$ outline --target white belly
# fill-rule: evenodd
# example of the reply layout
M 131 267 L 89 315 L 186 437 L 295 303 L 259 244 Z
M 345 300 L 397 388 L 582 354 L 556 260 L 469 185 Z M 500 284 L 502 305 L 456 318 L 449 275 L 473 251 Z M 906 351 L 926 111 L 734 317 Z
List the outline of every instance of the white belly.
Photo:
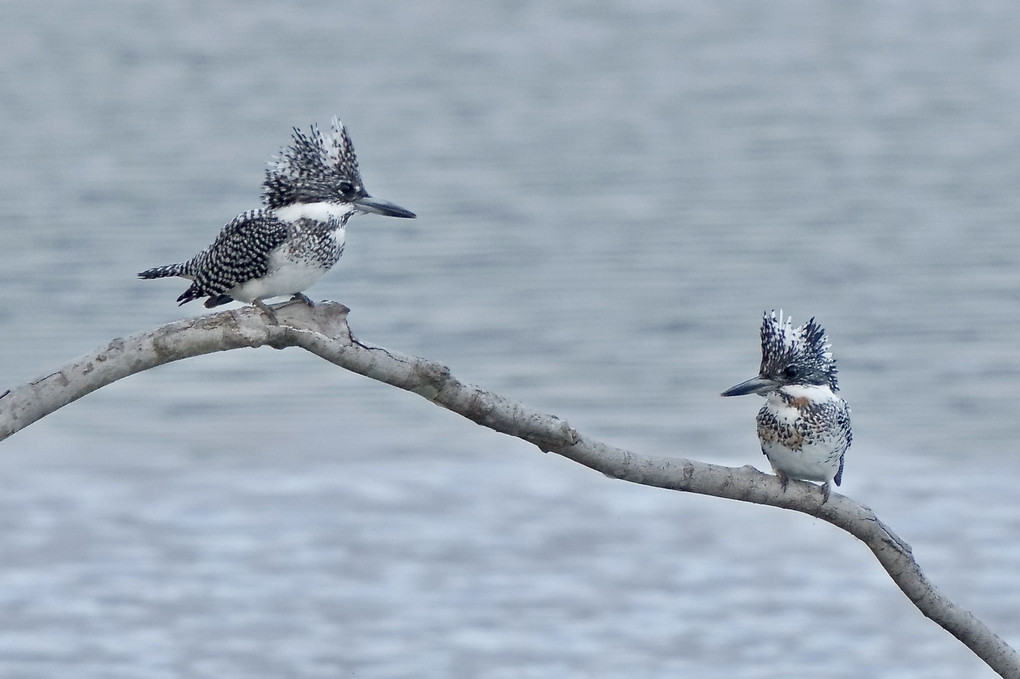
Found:
M 773 469 L 781 471 L 791 478 L 820 482 L 832 482 L 839 468 L 839 455 L 831 445 L 817 444 L 805 444 L 798 450 L 793 450 L 777 443 L 762 441 L 762 447 Z
M 318 281 L 328 271 L 320 266 L 314 265 L 307 261 L 289 261 L 277 267 L 264 277 L 244 282 L 232 288 L 228 294 L 236 300 L 244 302 L 252 302 L 257 299 L 263 300 L 279 296 L 287 296 L 302 292 Z
M 300 239 L 300 226 L 295 232 L 296 236 L 270 254 L 268 261 L 268 274 L 262 277 L 243 282 L 233 287 L 228 294 L 236 300 L 246 302 L 302 293 L 316 282 L 328 272 L 332 264 L 327 265 L 318 258 L 303 250 L 304 245 Z M 345 237 L 345 230 L 342 223 L 327 235 L 342 254 Z

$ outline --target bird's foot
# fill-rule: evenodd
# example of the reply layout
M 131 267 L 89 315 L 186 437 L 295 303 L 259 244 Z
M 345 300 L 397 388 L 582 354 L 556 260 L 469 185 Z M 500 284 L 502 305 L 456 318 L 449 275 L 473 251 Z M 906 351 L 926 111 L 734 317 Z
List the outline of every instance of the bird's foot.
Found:
M 310 307 L 314 307 L 315 303 L 306 295 L 300 292 L 295 292 L 297 293 L 293 293 L 292 301 L 302 301 Z
M 775 470 L 775 474 L 778 478 L 781 484 L 782 493 L 786 493 L 789 483 L 789 478 L 785 472 L 779 470 Z
M 279 323 L 274 311 L 261 300 L 257 299 L 251 303 L 263 312 L 267 317 L 267 322 L 272 325 L 278 325 Z
M 829 499 L 831 487 L 829 482 L 825 482 L 822 486 L 822 504 L 825 504 Z

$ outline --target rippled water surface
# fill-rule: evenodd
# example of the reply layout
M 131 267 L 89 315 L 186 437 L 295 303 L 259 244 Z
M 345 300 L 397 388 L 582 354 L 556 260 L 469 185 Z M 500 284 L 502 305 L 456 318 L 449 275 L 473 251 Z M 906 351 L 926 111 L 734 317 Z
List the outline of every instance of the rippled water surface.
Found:
M 1020 645 L 1020 502 L 1017 498 L 1020 364 L 1020 11 L 1013 5 L 626 2 L 448 3 L 41 3 L 14 1 L 0 5 L 0 285 L 0 379 L 18 385 L 110 340 L 205 310 L 174 305 L 181 281 L 136 281 L 134 272 L 194 255 L 233 215 L 258 205 L 263 164 L 287 141 L 290 127 L 342 115 L 355 139 L 368 191 L 417 211 L 416 222 L 356 216 L 342 262 L 308 294 L 345 302 L 362 340 L 445 362 L 459 378 L 564 417 L 584 433 L 639 452 L 766 467 L 754 435 L 755 398 L 721 400 L 719 391 L 755 374 L 760 313 L 782 306 L 798 323 L 814 315 L 829 330 L 856 430 L 841 491 L 872 507 L 912 545 L 920 564 L 948 595 Z M 948 677 L 992 675 L 964 647 L 917 612 L 858 541 L 808 516 L 618 483 L 298 351 L 263 350 L 212 355 L 149 371 L 102 389 L 6 440 L 0 458 L 0 675 L 7 677 Z

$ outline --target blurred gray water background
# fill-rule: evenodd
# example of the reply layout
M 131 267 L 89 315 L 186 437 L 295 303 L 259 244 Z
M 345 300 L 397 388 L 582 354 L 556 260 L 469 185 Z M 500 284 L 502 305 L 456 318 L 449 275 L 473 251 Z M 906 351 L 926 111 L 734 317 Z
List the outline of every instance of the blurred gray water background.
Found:
M 341 115 L 353 134 L 368 191 L 417 211 L 416 222 L 355 217 L 340 265 L 308 293 L 349 304 L 353 329 L 364 341 L 446 362 L 458 377 L 564 417 L 586 434 L 638 451 L 767 468 L 753 433 L 759 399 L 720 399 L 719 391 L 755 374 L 761 311 L 782 307 L 799 323 L 814 315 L 829 331 L 856 426 L 842 491 L 871 506 L 910 543 L 930 578 L 1014 644 L 1020 644 L 1019 404 L 1020 280 L 1020 12 L 1015 3 L 680 3 L 660 1 L 529 3 L 12 2 L 0 4 L 0 285 L 0 382 L 18 385 L 110 340 L 205 310 L 173 303 L 184 282 L 135 280 L 136 271 L 194 255 L 233 215 L 258 205 L 263 166 L 288 140 L 290 127 Z M 860 542 L 802 515 L 619 483 L 458 418 L 417 397 L 341 371 L 303 352 L 264 350 L 209 356 L 146 372 L 92 394 L 3 442 L 0 458 L 0 677 L 948 677 L 992 675 L 963 646 L 915 611 Z

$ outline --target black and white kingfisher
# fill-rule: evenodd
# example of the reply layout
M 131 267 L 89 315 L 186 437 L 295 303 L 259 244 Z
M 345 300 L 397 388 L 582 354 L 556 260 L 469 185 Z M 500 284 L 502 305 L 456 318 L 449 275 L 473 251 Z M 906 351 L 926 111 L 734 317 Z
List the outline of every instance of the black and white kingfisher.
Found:
M 414 218 L 416 214 L 389 202 L 371 197 L 364 188 L 352 142 L 345 127 L 338 118 L 333 118 L 331 135 L 323 135 L 314 124 L 307 135 L 294 127 L 292 144 L 267 166 L 263 185 L 265 207 L 243 213 L 224 226 L 212 244 L 187 262 L 149 269 L 138 274 L 143 279 L 179 276 L 193 282 L 177 301 L 181 304 L 207 296 L 205 306 L 210 308 L 236 300 L 254 304 L 275 322 L 275 315 L 263 300 L 279 296 L 292 295 L 310 305 L 312 301 L 303 293 L 335 265 L 343 253 L 347 220 L 356 212 L 373 213 L 402 218 Z
M 762 358 L 759 375 L 723 392 L 722 396 L 757 394 L 766 397 L 766 403 L 757 414 L 757 430 L 762 450 L 786 490 L 789 478 L 822 482 L 823 503 L 829 499 L 831 483 L 840 486 L 845 453 L 852 441 L 849 406 L 838 394 L 837 369 L 825 331 L 812 319 L 802 326 L 792 328 L 792 318 L 784 321 L 781 309 L 777 318 L 775 312 L 765 313 L 761 329 Z

